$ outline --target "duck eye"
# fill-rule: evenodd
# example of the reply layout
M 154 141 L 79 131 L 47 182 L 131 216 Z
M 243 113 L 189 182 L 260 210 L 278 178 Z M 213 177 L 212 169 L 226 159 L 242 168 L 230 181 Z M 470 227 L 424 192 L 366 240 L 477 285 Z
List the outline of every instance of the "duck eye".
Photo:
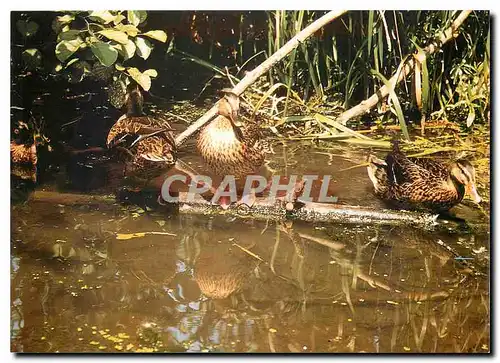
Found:
M 473 181 L 473 179 L 470 172 L 467 167 L 463 166 L 462 164 L 458 164 L 459 167 L 463 178 L 465 179 L 465 183 L 469 183 Z

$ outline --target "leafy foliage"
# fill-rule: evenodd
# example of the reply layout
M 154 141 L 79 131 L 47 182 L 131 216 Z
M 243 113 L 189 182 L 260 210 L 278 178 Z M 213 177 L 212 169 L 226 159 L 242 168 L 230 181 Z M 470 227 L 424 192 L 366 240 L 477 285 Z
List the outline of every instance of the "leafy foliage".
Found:
M 55 48 L 55 54 L 61 64 L 56 66 L 56 70 L 62 70 L 70 66 L 74 69 L 80 69 L 80 76 L 77 81 L 81 80 L 87 75 L 92 75 L 93 64 L 97 63 L 105 67 L 114 67 L 115 72 L 110 73 L 117 82 L 129 83 L 131 78 L 137 82 L 145 91 L 151 87 L 151 79 L 157 76 L 156 72 L 149 71 L 143 73 L 137 67 L 127 66 L 126 62 L 137 56 L 147 61 L 154 47 L 154 41 L 165 43 L 168 35 L 162 30 L 149 30 L 144 32 L 142 28 L 147 18 L 147 11 L 105 11 L 88 11 L 68 12 L 55 18 L 52 27 L 57 35 L 57 44 Z

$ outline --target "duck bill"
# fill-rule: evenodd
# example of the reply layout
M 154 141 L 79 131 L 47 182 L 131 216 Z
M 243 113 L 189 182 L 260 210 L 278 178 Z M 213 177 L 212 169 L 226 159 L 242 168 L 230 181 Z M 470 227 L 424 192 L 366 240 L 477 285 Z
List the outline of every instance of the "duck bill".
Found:
M 234 126 L 239 127 L 241 127 L 243 125 L 239 119 L 238 121 L 238 113 L 236 112 L 232 112 L 230 115 L 231 122 L 232 122 Z
M 466 192 L 474 201 L 474 202 L 479 204 L 482 200 L 482 199 L 479 195 L 475 186 L 475 184 L 471 183 L 469 183 L 466 188 Z

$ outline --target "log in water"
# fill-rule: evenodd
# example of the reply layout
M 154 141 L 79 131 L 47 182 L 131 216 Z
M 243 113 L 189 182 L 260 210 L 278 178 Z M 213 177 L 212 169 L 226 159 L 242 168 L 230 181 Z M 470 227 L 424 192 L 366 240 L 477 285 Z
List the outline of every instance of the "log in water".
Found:
M 257 219 L 290 220 L 297 220 L 307 222 L 330 223 L 375 224 L 394 225 L 403 225 L 420 226 L 426 228 L 431 228 L 436 225 L 437 216 L 427 213 L 393 210 L 382 210 L 365 207 L 326 203 L 304 202 L 297 202 L 292 210 L 288 211 L 283 201 L 279 200 L 275 203 L 268 202 L 266 198 L 258 198 L 251 208 L 245 205 L 232 205 L 225 209 L 208 201 L 200 196 L 187 193 L 179 193 L 179 213 L 210 215 L 229 215 Z

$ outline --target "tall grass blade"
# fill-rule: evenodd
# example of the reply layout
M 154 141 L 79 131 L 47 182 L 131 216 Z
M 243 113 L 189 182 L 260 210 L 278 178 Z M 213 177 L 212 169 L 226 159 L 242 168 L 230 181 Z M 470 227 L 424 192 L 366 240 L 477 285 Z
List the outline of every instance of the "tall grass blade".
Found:
M 368 20 L 367 39 L 367 54 L 368 58 L 369 58 L 371 54 L 371 50 L 373 34 L 373 27 L 374 11 L 372 10 L 370 10 L 368 16 Z
M 394 90 L 394 85 L 390 84 L 390 82 L 380 73 L 372 69 L 371 72 L 384 83 L 385 86 L 389 88 L 389 97 L 392 101 L 398 118 L 403 135 L 406 140 L 410 140 L 410 138 L 407 127 L 401 107 L 400 103 L 396 94 Z

